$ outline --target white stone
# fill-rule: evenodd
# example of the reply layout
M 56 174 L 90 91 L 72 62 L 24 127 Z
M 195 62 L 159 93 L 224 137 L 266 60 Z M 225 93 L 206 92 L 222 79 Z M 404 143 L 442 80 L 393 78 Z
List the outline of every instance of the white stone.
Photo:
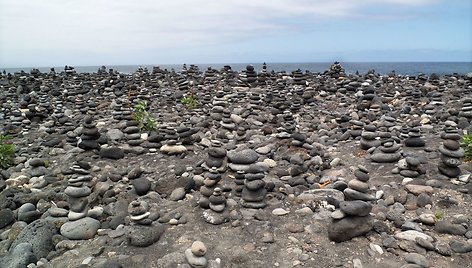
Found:
M 401 232 L 395 234 L 395 238 L 404 240 L 415 241 L 417 237 L 419 237 L 431 242 L 433 242 L 433 238 L 432 237 L 421 232 L 420 232 L 413 230 L 409 230 Z
M 280 216 L 286 215 L 291 211 L 288 211 L 282 208 L 277 208 L 273 210 L 272 213 L 273 215 Z

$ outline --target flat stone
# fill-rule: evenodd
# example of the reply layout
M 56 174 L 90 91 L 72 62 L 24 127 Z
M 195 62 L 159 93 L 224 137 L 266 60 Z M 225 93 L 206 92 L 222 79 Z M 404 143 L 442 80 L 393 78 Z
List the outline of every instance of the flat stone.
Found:
M 352 179 L 354 180 L 349 181 L 348 186 L 350 188 L 364 193 L 368 191 L 369 187 L 369 184 L 360 180 L 356 179 Z
M 434 189 L 430 186 L 423 185 L 407 184 L 405 187 L 407 191 L 416 195 L 425 194 L 431 195 L 434 191 Z
M 439 233 L 443 233 L 447 234 L 458 235 L 462 236 L 463 235 L 467 232 L 467 230 L 463 225 L 459 224 L 455 224 L 449 221 L 443 221 L 445 220 L 441 221 L 438 221 L 435 226 L 435 231 Z
M 372 209 L 372 205 L 369 203 L 364 201 L 358 200 L 354 201 L 345 201 L 340 203 L 340 207 L 341 211 L 348 215 L 357 216 L 365 216 L 369 215 L 369 214 Z
M 407 261 L 409 263 L 415 264 L 425 268 L 428 268 L 430 264 L 430 263 L 426 257 L 417 253 L 409 253 L 405 254 L 405 261 Z
M 400 232 L 396 234 L 395 233 L 395 238 L 403 240 L 416 241 L 416 240 L 418 237 L 426 240 L 430 242 L 432 242 L 434 241 L 432 237 L 421 232 L 420 232 L 413 230 L 409 230 L 407 231 Z
M 88 217 L 87 217 L 74 221 L 70 221 L 63 224 L 60 229 L 60 233 L 65 237 L 72 240 L 84 240 L 93 238 L 97 232 L 100 226 L 100 222 L 98 220 Z
M 290 213 L 291 212 L 282 208 L 277 208 L 273 210 L 272 213 L 273 215 L 280 216 L 286 215 Z
M 347 199 L 352 200 L 372 201 L 375 200 L 375 197 L 371 195 L 364 193 L 348 188 L 346 188 L 343 192 Z
M 402 156 L 398 153 L 393 153 L 389 154 L 383 153 L 375 153 L 370 157 L 371 161 L 378 163 L 390 163 L 397 162 L 401 157 Z
M 256 162 L 259 156 L 257 152 L 251 149 L 243 149 L 245 150 L 237 151 L 229 151 L 227 155 L 229 160 L 234 164 L 245 164 L 247 165 Z

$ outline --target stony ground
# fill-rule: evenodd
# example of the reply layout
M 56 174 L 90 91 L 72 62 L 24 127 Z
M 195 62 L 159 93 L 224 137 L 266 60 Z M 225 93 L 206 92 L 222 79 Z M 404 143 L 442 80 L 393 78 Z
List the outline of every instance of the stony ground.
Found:
M 377 75 L 342 78 L 307 76 L 307 84 L 313 86 L 315 102 L 294 112 L 298 127 L 293 133 L 303 133 L 306 137 L 303 143 L 311 145 L 305 148 L 294 142 L 293 136 L 279 138 L 280 125 L 271 120 L 269 108 L 247 115 L 244 100 L 236 100 L 228 106 L 235 122 L 245 121 L 246 138 L 235 142 L 232 138 L 236 133 L 221 128 L 218 123 L 221 118 L 204 109 L 191 109 L 174 101 L 175 107 L 168 104 L 166 93 L 183 85 L 178 75 L 165 78 L 139 73 L 122 81 L 127 85 L 138 85 L 133 91 L 153 87 L 154 83 L 160 83 L 158 93 L 153 95 L 147 90 L 141 90 L 141 99 L 150 100 L 151 114 L 158 118 L 161 128 L 171 122 L 197 129 L 190 144 L 186 144 L 184 153 L 170 155 L 141 146 L 131 148 L 124 137 L 110 139 L 115 130 L 124 131 L 126 123 L 112 118 L 113 103 L 102 99 L 93 89 L 99 87 L 117 89 L 117 84 L 103 85 L 98 82 L 110 78 L 105 75 L 98 78 L 62 79 L 60 89 L 77 90 L 88 83 L 98 84 L 88 91 L 71 95 L 76 100 L 80 97 L 102 108 L 89 110 L 102 137 L 108 137 L 103 144 L 121 149 L 125 154 L 117 160 L 102 157 L 97 149 L 80 149 L 66 141 L 65 126 L 54 125 L 51 115 L 29 126 L 24 120 L 21 126 L 23 134 L 10 124 L 18 114 L 13 113 L 22 99 L 11 99 L 3 104 L 4 132 L 13 133 L 18 149 L 14 166 L 2 172 L 0 188 L 1 229 L 0 234 L 0 267 L 13 267 L 43 267 L 190 267 L 184 254 L 194 241 L 202 241 L 207 249 L 208 267 L 472 267 L 472 184 L 468 175 L 472 172 L 472 163 L 462 163 L 462 178 L 446 178 L 438 173 L 440 134 L 446 120 L 461 122 L 451 109 L 460 110 L 462 102 L 472 87 L 470 80 L 442 78 L 435 86 L 424 80 L 413 82 L 398 78 L 389 82 Z M 204 210 L 198 204 L 202 196 L 197 178 L 205 172 L 200 165 L 207 159 L 209 141 L 215 139 L 221 140 L 227 150 L 254 149 L 269 146 L 269 152 L 258 154 L 258 163 L 271 158 L 274 165 L 266 170 L 264 181 L 273 183 L 274 189 L 267 194 L 267 207 L 260 209 L 243 208 L 234 192 L 226 192 L 228 222 L 217 225 L 207 223 L 202 216 Z M 359 137 L 341 138 L 345 124 L 335 121 L 343 115 L 349 115 L 349 121 L 356 119 L 380 126 L 384 120 L 382 114 L 398 118 L 393 133 L 404 126 L 419 126 L 426 145 L 419 148 L 401 147 L 402 157 L 413 154 L 417 156 L 427 173 L 412 181 L 392 172 L 397 163 L 375 163 L 370 160 L 370 152 L 361 149 Z M 328 232 L 334 207 L 323 201 L 335 182 L 354 180 L 353 169 L 362 164 L 370 171 L 369 193 L 375 196 L 381 189 L 385 193 L 373 202 L 374 228 L 366 234 L 341 243 L 329 241 Z M 102 208 L 95 217 L 102 224 L 90 240 L 68 240 L 56 228 L 50 236 L 35 232 L 34 222 L 51 220 L 49 209 L 56 206 L 68 209 L 67 197 L 64 193 L 70 174 L 67 169 L 78 162 L 90 165 L 92 193 L 88 196 L 89 206 Z M 327 93 L 328 89 L 355 82 L 371 84 L 380 83 L 379 97 L 392 96 L 391 85 L 441 93 L 446 105 L 431 116 L 425 116 L 419 107 L 409 114 L 399 116 L 403 106 L 394 104 L 410 101 L 408 94 L 398 95 L 390 104 L 390 112 L 380 111 L 369 121 L 367 111 L 358 107 L 358 96 L 348 92 Z M 150 204 L 153 230 L 146 238 L 132 233 L 140 227 L 129 221 L 128 204 L 135 200 L 144 200 Z M 29 243 L 49 249 L 41 257 L 17 265 L 11 258 L 23 261 L 30 256 L 26 248 L 14 254 L 12 245 L 30 229 Z M 423 207 L 417 205 L 418 195 L 406 190 L 405 184 L 432 186 L 432 193 L 427 193 L 431 204 Z M 71 131 L 81 134 L 84 114 L 75 109 L 73 100 L 65 103 L 72 123 Z M 412 228 L 432 237 L 430 245 L 398 238 L 397 234 Z M 136 179 L 128 179 L 137 168 L 143 171 L 137 178 L 150 180 L 150 188 L 141 196 L 136 193 Z M 309 169 L 291 178 L 292 157 L 301 155 Z M 13 96 L 21 79 L 7 82 L 2 76 L 3 101 Z M 221 188 L 231 189 L 234 185 L 234 172 L 227 169 L 222 175 Z M 238 91 L 268 93 L 268 87 L 243 88 L 238 83 L 228 95 Z M 30 165 L 34 159 L 46 160 L 44 174 L 34 174 L 37 170 Z M 430 212 L 435 215 L 434 225 L 424 225 L 418 216 Z M 290 78 L 279 76 L 276 81 L 288 81 L 285 85 L 292 93 L 299 89 Z M 25 219 L 20 206 L 32 202 L 35 212 Z M 400 207 L 404 209 L 398 219 L 385 218 L 388 211 Z M 172 201 L 175 188 L 186 187 L 186 193 L 177 201 Z M 300 197 L 310 195 L 314 190 L 322 195 L 312 203 Z M 131 239 L 153 240 L 147 247 L 136 246 Z M 421 101 L 429 103 L 433 94 L 423 93 Z M 49 182 L 36 189 L 38 176 Z M 139 96 L 125 95 L 116 98 L 140 100 Z M 294 178 L 304 178 L 303 186 L 292 183 Z M 56 87 L 49 81 L 40 79 L 43 86 Z M 68 218 L 52 221 L 60 226 Z M 395 204 L 383 205 L 390 197 Z M 13 212 L 10 221 L 6 220 L 8 211 Z M 119 174 L 119 179 L 112 179 L 111 174 Z M 465 131 L 471 127 L 461 124 Z M 112 188 L 113 196 L 106 192 Z M 446 87 L 457 95 L 452 96 Z M 52 105 L 55 98 L 49 95 Z

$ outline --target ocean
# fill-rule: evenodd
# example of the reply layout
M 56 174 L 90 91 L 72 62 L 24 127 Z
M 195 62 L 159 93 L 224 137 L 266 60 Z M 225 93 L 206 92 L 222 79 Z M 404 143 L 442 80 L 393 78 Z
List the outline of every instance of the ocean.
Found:
M 351 74 L 358 72 L 363 75 L 370 70 L 374 70 L 380 74 L 390 74 L 393 70 L 397 74 L 415 76 L 421 74 L 429 75 L 433 73 L 440 75 L 455 74 L 463 75 L 472 72 L 472 62 L 340 62 L 345 69 L 346 73 Z M 274 71 L 279 72 L 283 71 L 290 72 L 299 69 L 303 71 L 318 72 L 323 72 L 329 68 L 332 62 L 298 63 L 272 63 L 268 62 L 267 67 L 268 71 Z M 132 73 L 140 67 L 147 67 L 150 72 L 154 66 L 159 66 L 163 69 L 181 71 L 183 64 L 156 64 L 154 65 L 147 64 L 143 65 L 116 65 L 106 66 L 107 70 L 112 69 L 116 70 L 122 73 Z M 200 71 L 204 71 L 209 67 L 220 70 L 226 65 L 231 66 L 233 71 L 240 71 L 246 68 L 247 64 L 252 64 L 258 72 L 262 69 L 262 63 L 230 63 L 226 64 L 221 63 L 217 64 L 194 64 L 199 67 Z M 86 73 L 90 73 L 97 72 L 100 66 L 74 66 L 77 72 Z M 34 67 L 13 68 L 4 68 L 0 67 L 0 71 L 4 70 L 11 73 L 18 72 L 22 70 L 28 72 Z M 42 72 L 49 72 L 51 67 L 35 67 Z M 54 67 L 57 72 L 63 71 L 64 67 Z M 188 68 L 192 63 L 187 63 Z

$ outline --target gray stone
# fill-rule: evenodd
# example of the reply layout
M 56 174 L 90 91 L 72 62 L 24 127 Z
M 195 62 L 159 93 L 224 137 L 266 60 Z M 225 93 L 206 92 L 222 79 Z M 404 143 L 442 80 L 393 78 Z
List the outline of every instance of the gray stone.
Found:
M 365 216 L 369 215 L 370 211 L 372 210 L 372 206 L 370 203 L 363 201 L 358 200 L 354 201 L 345 201 L 340 203 L 340 207 L 341 211 L 348 215 L 359 216 Z
M 87 217 L 74 221 L 70 221 L 62 225 L 60 229 L 60 233 L 65 237 L 72 240 L 84 240 L 93 238 L 97 232 L 100 226 L 100 222 L 98 220 L 88 217 Z
M 436 232 L 441 233 L 457 235 L 464 235 L 467 231 L 467 229 L 463 226 L 460 224 L 455 224 L 451 222 L 447 221 L 439 221 L 438 223 L 437 221 L 435 228 Z
M 172 201 L 176 201 L 181 200 L 185 197 L 186 193 L 185 188 L 181 187 L 177 187 L 179 188 L 174 189 L 171 194 L 169 198 Z
M 202 268 L 207 266 L 207 260 L 205 257 L 201 257 L 195 256 L 192 252 L 190 248 L 185 250 L 185 257 L 190 266 L 194 268 Z
M 146 247 L 151 245 L 158 241 L 165 230 L 165 228 L 162 224 L 154 223 L 150 226 L 146 226 L 138 225 L 132 227 L 132 229 L 128 235 L 128 240 L 130 245 L 138 247 Z
M 18 219 L 19 221 L 23 221 L 29 223 L 30 223 L 39 218 L 42 215 L 37 210 L 35 205 L 31 203 L 24 203 L 18 210 Z
M 407 231 L 400 232 L 396 234 L 395 233 L 395 238 L 403 240 L 416 241 L 417 237 L 422 238 L 430 242 L 434 241 L 432 237 L 421 232 L 420 232 L 413 230 L 409 230 Z
M 472 243 L 470 242 L 464 242 L 457 240 L 453 240 L 449 242 L 449 245 L 452 250 L 453 251 L 457 253 L 464 253 L 471 252 L 472 250 Z
M 427 268 L 428 268 L 430 264 L 427 258 L 417 253 L 409 253 L 405 254 L 405 261 L 407 261 L 409 263 L 416 264 L 422 267 Z
M 350 188 L 364 193 L 368 191 L 369 187 L 369 184 L 360 180 L 356 179 L 352 179 L 354 180 L 349 181 L 348 186 Z
M 420 246 L 430 251 L 434 251 L 435 248 L 432 242 L 420 237 L 417 237 L 415 240 L 416 243 Z
M 384 153 L 375 153 L 370 157 L 371 161 L 378 163 L 390 163 L 397 162 L 401 157 L 402 156 L 398 153 L 392 153 L 388 154 Z
M 344 194 L 348 200 L 356 200 L 371 201 L 375 200 L 375 197 L 371 195 L 354 190 L 354 189 L 347 188 L 343 191 L 344 193 Z
M 39 259 L 47 256 L 50 251 L 54 250 L 54 246 L 53 244 L 52 237 L 57 234 L 57 230 L 55 226 L 50 222 L 44 219 L 40 219 L 31 223 L 24 228 L 13 243 L 11 248 L 14 248 L 20 244 L 25 243 L 31 244 L 34 255 Z
M 443 241 L 437 241 L 435 244 L 435 251 L 440 254 L 444 256 L 451 256 L 452 254 L 452 250 L 448 243 Z
M 245 150 L 237 151 L 229 151 L 227 155 L 230 161 L 235 164 L 251 164 L 257 161 L 257 160 L 259 156 L 254 150 L 250 149 L 243 149 Z
M 328 236 L 331 241 L 340 242 L 346 241 L 358 236 L 364 235 L 372 229 L 373 225 L 373 218 L 370 216 L 362 217 L 354 216 L 346 217 L 342 219 L 338 220 L 333 220 L 333 221 L 328 228 Z
M 1 229 L 7 226 L 14 221 L 14 214 L 11 209 L 7 208 L 0 210 L 0 229 Z
M 462 158 L 464 155 L 464 150 L 463 148 L 459 148 L 459 150 L 454 150 L 456 151 L 449 150 L 444 147 L 444 145 L 441 145 L 438 150 L 441 154 L 455 158 Z
M 146 178 L 138 178 L 133 180 L 132 179 L 132 184 L 135 190 L 136 194 L 140 196 L 144 195 L 148 193 L 151 187 L 151 182 Z
M 125 155 L 123 149 L 120 149 L 122 148 L 112 146 L 112 147 L 101 148 L 100 153 L 100 157 L 102 158 L 115 159 L 119 159 L 124 158 Z
M 14 246 L 12 251 L 4 257 L 0 259 L 0 267 L 11 268 L 24 268 L 28 266 L 28 265 L 37 261 L 36 257 L 33 253 L 32 244 L 25 242 Z

